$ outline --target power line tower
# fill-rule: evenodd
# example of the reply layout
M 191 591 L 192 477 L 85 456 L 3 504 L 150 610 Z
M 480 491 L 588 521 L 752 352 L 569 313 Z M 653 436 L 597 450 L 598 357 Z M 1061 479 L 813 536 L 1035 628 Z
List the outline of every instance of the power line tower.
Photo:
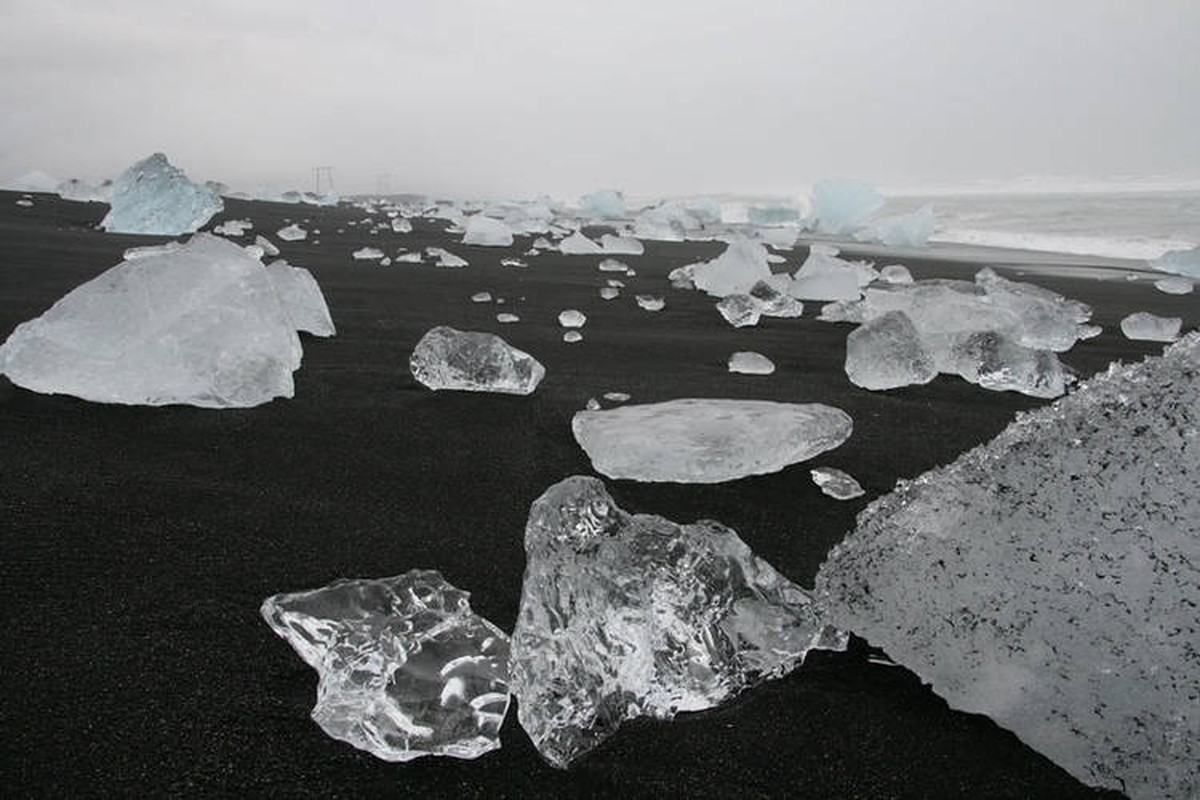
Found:
M 333 170 L 333 166 L 313 166 L 314 186 L 314 192 L 319 195 L 322 194 L 322 182 L 324 181 L 326 188 L 326 193 L 333 194 L 333 180 L 332 176 Z

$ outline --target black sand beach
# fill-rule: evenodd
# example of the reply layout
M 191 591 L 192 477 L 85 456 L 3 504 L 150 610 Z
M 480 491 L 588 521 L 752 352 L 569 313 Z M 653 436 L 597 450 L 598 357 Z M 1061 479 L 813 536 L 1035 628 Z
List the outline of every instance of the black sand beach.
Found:
M 473 609 L 511 631 L 524 569 L 522 534 L 530 503 L 549 485 L 591 467 L 570 434 L 569 419 L 591 397 L 623 390 L 637 403 L 692 396 L 827 402 L 854 419 L 854 436 L 824 457 L 777 473 L 711 487 L 607 482 L 621 507 L 683 522 L 712 517 L 736 529 L 755 551 L 794 581 L 809 587 L 826 552 L 853 528 L 855 514 L 880 493 L 993 437 L 1019 412 L 1044 402 L 943 377 L 926 386 L 875 393 L 852 387 L 841 370 L 847 326 L 816 321 L 817 303 L 799 320 L 764 319 L 756 328 L 731 329 L 701 293 L 671 290 L 665 276 L 673 268 L 717 253 L 720 243 L 648 243 L 620 299 L 602 301 L 596 257 L 541 255 L 526 269 L 500 267 L 499 258 L 525 250 L 462 246 L 436 224 L 417 220 L 414 234 L 372 234 L 346 222 L 367 216 L 351 206 L 325 208 L 231 201 L 220 219 L 247 218 L 279 245 L 286 259 L 313 272 L 329 304 L 339 334 L 328 341 L 305 336 L 295 398 L 247 410 L 116 407 L 0 386 L 0 570 L 3 594 L 0 784 L 8 795 L 539 796 L 1085 797 L 1097 794 L 984 718 L 951 711 L 907 670 L 868 661 L 873 652 L 860 640 L 845 654 L 815 653 L 801 669 L 710 712 L 683 715 L 671 723 L 635 721 L 566 772 L 543 764 L 510 709 L 501 750 L 472 761 L 430 758 L 392 765 L 326 737 L 309 718 L 317 677 L 258 617 L 259 603 L 272 593 L 318 587 L 338 577 L 375 577 L 432 567 L 472 594 Z M 0 340 L 75 286 L 119 262 L 124 248 L 163 240 L 94 230 L 106 207 L 37 194 L 32 209 L 13 205 L 19 194 L 0 192 Z M 530 397 L 429 392 L 408 375 L 408 355 L 421 334 L 438 323 L 498 333 L 546 364 L 547 378 Z M 1000 272 L 1090 303 L 1104 332 L 1062 357 L 1082 376 L 1163 350 L 1161 344 L 1125 340 L 1117 322 L 1133 310 L 1184 317 L 1185 330 L 1200 324 L 1200 301 L 1159 292 L 1144 279 L 1072 277 L 1069 270 L 1025 275 L 992 261 Z M 353 261 L 350 253 L 363 245 L 415 249 L 441 245 L 472 262 L 465 270 Z M 821 495 L 807 472 L 820 463 L 850 471 L 868 493 L 843 503 Z M 734 350 L 758 350 L 778 365 L 769 378 L 728 374 L 725 361 Z M 918 277 L 970 277 L 979 264 L 899 258 Z M 588 314 L 582 343 L 563 344 L 556 316 L 565 307 Z M 307 242 L 280 242 L 274 234 L 289 219 L 322 231 Z M 634 303 L 637 292 L 663 295 L 667 308 L 650 314 Z M 508 301 L 502 306 L 470 302 L 482 289 Z M 520 324 L 499 325 L 497 311 L 520 314 Z M 790 271 L 805 257 L 800 247 L 787 258 Z

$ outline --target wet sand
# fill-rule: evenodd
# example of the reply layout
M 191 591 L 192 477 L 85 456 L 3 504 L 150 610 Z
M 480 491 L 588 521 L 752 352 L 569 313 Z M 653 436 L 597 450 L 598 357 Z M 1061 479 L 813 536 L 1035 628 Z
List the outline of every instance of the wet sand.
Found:
M 0 578 L 6 591 L 0 653 L 1 784 L 15 796 L 81 794 L 440 796 L 627 795 L 879 797 L 1069 797 L 1095 794 L 985 718 L 950 711 L 908 671 L 868 660 L 877 653 L 858 640 L 847 654 L 813 654 L 805 666 L 718 709 L 663 723 L 637 720 L 564 773 L 542 763 L 510 710 L 500 750 L 473 761 L 431 758 L 391 765 L 326 737 L 309 718 L 317 677 L 258 617 L 258 605 L 270 593 L 317 587 L 341 576 L 375 577 L 432 567 L 472 594 L 473 608 L 507 630 L 514 624 L 524 564 L 522 534 L 530 502 L 550 484 L 591 467 L 570 434 L 569 419 L 591 397 L 622 390 L 638 403 L 690 396 L 826 402 L 851 414 L 856 432 L 841 448 L 779 473 L 710 487 L 607 482 L 622 508 L 685 521 L 711 517 L 735 528 L 759 555 L 804 586 L 868 500 L 994 436 L 1019 412 L 1044 401 L 985 390 L 942 376 L 929 385 L 874 394 L 852 387 L 841 370 L 847 326 L 818 322 L 814 303 L 800 320 L 763 320 L 757 328 L 731 329 L 701 293 L 671 290 L 665 276 L 673 268 L 718 253 L 720 243 L 648 243 L 645 257 L 623 256 L 638 272 L 617 300 L 603 301 L 596 257 L 541 255 L 527 269 L 500 267 L 500 258 L 526 249 L 463 247 L 438 224 L 417 220 L 414 234 L 372 234 L 346 223 L 366 216 L 358 209 L 228 201 L 224 218 L 245 218 L 273 240 L 291 263 L 311 269 L 324 291 L 339 333 L 328 341 L 305 336 L 295 398 L 244 411 L 106 406 L 0 385 Z M 75 286 L 119 262 L 123 249 L 164 239 L 97 232 L 105 207 L 37 195 L 33 209 L 14 206 L 17 194 L 0 192 L 0 339 Z M 496 332 L 545 363 L 548 376 L 530 398 L 429 392 L 408 375 L 407 357 L 421 334 L 436 324 Z M 1104 334 L 1079 344 L 1062 359 L 1082 375 L 1161 351 L 1163 345 L 1125 340 L 1119 319 L 1137 309 L 1184 317 L 1186 330 L 1200 322 L 1200 300 L 1158 293 L 1150 280 L 1099 279 L 1057 271 L 1025 278 L 1093 305 Z M 441 245 L 472 262 L 465 270 L 356 262 L 349 254 L 361 246 L 416 249 Z M 820 463 L 850 471 L 868 494 L 842 503 L 820 494 L 807 471 Z M 879 261 L 905 263 L 917 277 L 970 277 L 979 264 L 907 257 Z M 730 375 L 725 360 L 734 350 L 758 350 L 778 365 L 770 377 Z M 556 314 L 575 307 L 589 315 L 582 343 L 563 344 Z M 286 218 L 322 232 L 290 244 L 273 235 Z M 634 293 L 664 295 L 667 308 L 652 314 L 636 307 Z M 483 289 L 507 300 L 503 306 L 469 301 Z M 519 325 L 497 324 L 501 310 L 521 315 Z M 787 257 L 790 271 L 804 258 L 801 247 Z

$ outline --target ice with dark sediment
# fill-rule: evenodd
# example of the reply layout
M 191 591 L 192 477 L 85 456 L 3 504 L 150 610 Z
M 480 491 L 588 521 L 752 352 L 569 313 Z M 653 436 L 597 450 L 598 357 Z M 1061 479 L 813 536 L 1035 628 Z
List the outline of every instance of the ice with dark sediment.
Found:
M 760 281 L 750 288 L 748 295 L 757 302 L 762 316 L 777 318 L 797 318 L 802 316 L 804 308 L 803 303 L 785 292 L 791 286 L 791 279 L 786 275 L 774 275 L 771 279 Z
M 891 247 L 920 247 L 926 245 L 935 230 L 935 219 L 932 207 L 927 205 L 913 212 L 885 217 L 876 220 L 854 234 L 858 241 L 875 242 Z
M 645 252 L 644 244 L 636 238 L 605 233 L 600 238 L 600 244 L 604 252 L 612 254 L 641 255 Z
M 861 227 L 871 215 L 883 206 L 885 200 L 873 187 L 859 181 L 826 179 L 817 182 L 813 189 L 812 208 L 808 225 L 819 232 L 832 235 L 848 235 Z
M 939 372 L 936 358 L 907 314 L 902 311 L 893 311 L 866 321 L 847 336 L 844 369 L 849 380 L 857 386 L 871 390 L 883 390 L 931 382 Z
M 271 278 L 260 261 L 232 241 L 201 232 L 184 245 L 165 247 L 119 264 L 69 292 L 41 316 L 18 326 L 0 350 L 0 370 L 14 383 L 37 392 L 66 394 L 98 402 L 143 405 L 183 404 L 215 408 L 253 406 L 294 394 L 292 372 L 300 366 L 302 350 L 292 319 Z
M 636 302 L 640 309 L 650 312 L 656 312 L 662 310 L 665 306 L 665 299 L 659 296 L 644 294 L 639 294 L 634 297 Z
M 830 467 L 817 467 L 810 471 L 811 478 L 824 494 L 839 500 L 845 500 L 857 498 L 866 493 L 855 478 L 842 470 Z
M 737 328 L 757 325 L 762 313 L 760 303 L 754 298 L 747 294 L 731 294 L 724 297 L 716 304 L 716 308 L 723 318 L 733 327 Z
M 497 335 L 479 331 L 460 331 L 448 326 L 438 326 L 428 331 L 419 341 L 410 356 L 410 372 L 417 381 L 433 390 L 452 390 L 527 395 L 534 391 L 545 375 L 545 367 L 530 354 L 514 347 Z
M 1170 342 L 1178 338 L 1182 324 L 1182 317 L 1163 317 L 1147 312 L 1135 312 L 1123 318 L 1120 324 L 1121 330 L 1126 337 L 1132 340 L 1140 340 Z
M 507 247 L 512 245 L 514 240 L 512 229 L 502 221 L 479 214 L 476 214 L 467 219 L 462 244 L 469 245 Z
M 306 239 L 308 235 L 308 231 L 293 223 L 286 226 L 276 231 L 277 237 L 284 241 L 300 241 Z
M 1188 249 L 1181 249 L 1169 251 L 1158 258 L 1148 262 L 1152 268 L 1165 272 L 1170 272 L 1200 280 L 1200 245 Z
M 425 255 L 430 258 L 437 258 L 434 266 L 444 268 L 460 268 L 468 266 L 469 262 L 465 259 L 443 248 L 433 246 L 425 247 Z
M 614 733 L 624 721 L 643 716 L 665 720 L 681 712 L 710 708 L 757 684 L 792 671 L 813 648 L 844 649 L 847 638 L 814 614 L 810 596 L 753 553 L 735 531 L 711 520 L 681 525 L 661 517 L 623 512 L 596 477 L 573 476 L 547 489 L 531 506 L 525 533 L 526 566 L 517 621 L 512 640 L 510 686 L 518 702 L 518 718 L 541 755 L 554 767 L 565 768 Z
M 843 301 L 856 300 L 862 296 L 861 287 L 870 281 L 870 275 L 865 276 L 862 268 L 837 256 L 837 249 L 825 245 L 813 244 L 805 261 L 795 274 L 788 291 L 791 296 L 801 300 L 824 301 Z
M 296 330 L 320 337 L 327 337 L 335 334 L 336 330 L 325 299 L 315 278 L 306 268 L 292 266 L 282 259 L 267 265 L 265 269 L 286 312 Z
M 1154 287 L 1165 294 L 1182 295 L 1192 293 L 1194 286 L 1193 281 L 1187 277 L 1179 276 L 1173 276 L 1159 279 L 1154 282 Z
M 733 294 L 746 294 L 758 281 L 771 278 L 766 247 L 760 243 L 740 237 L 730 242 L 722 253 L 712 260 L 687 266 L 688 276 L 694 287 L 714 297 L 723 297 Z
M 731 354 L 728 360 L 728 371 L 734 373 L 753 375 L 770 375 L 776 370 L 775 364 L 767 357 L 757 352 L 751 351 L 738 351 Z
M 114 183 L 108 212 L 99 225 L 110 233 L 133 233 L 163 235 L 176 235 L 195 232 L 224 208 L 224 202 L 218 194 L 208 187 L 191 182 L 183 171 L 172 165 L 162 153 L 155 153 L 127 168 Z
M 559 323 L 562 327 L 571 328 L 578 328 L 585 325 L 587 318 L 585 314 L 575 309 L 568 309 L 561 312 L 558 316 Z
M 1194 713 L 1200 689 L 1200 661 L 1196 654 L 1198 588 L 1195 565 L 1200 563 L 1200 436 L 1200 334 L 1193 333 L 1158 355 L 1133 366 L 1116 365 L 1051 405 L 1020 416 L 992 441 L 896 489 L 860 514 L 856 531 L 834 549 L 817 575 L 817 598 L 833 622 L 861 636 L 915 673 L 955 708 L 988 715 L 1083 782 L 1123 791 L 1134 798 L 1191 797 L 1200 793 L 1200 716 Z
M 652 482 L 717 483 L 754 475 L 772 473 L 839 446 L 852 434 L 851 417 L 839 409 L 819 403 L 799 404 L 752 400 L 686 398 L 658 403 L 626 406 L 598 412 L 578 412 L 572 420 L 572 432 L 598 472 L 609 477 Z
M 571 255 L 591 255 L 603 253 L 602 247 L 579 231 L 577 231 L 559 241 L 558 248 L 561 253 Z
M 310 715 L 328 735 L 387 761 L 401 762 L 435 754 L 470 760 L 500 747 L 499 732 L 509 705 L 509 637 L 496 626 L 471 610 L 468 593 L 449 584 L 437 570 L 414 570 L 389 578 L 340 580 L 319 589 L 271 596 L 261 606 L 261 616 L 318 674 L 317 701 Z

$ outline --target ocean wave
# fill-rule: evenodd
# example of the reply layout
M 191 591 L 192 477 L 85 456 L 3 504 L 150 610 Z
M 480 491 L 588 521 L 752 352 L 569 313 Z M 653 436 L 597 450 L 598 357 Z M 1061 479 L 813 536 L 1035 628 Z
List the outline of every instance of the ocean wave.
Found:
M 1124 259 L 1148 260 L 1157 258 L 1169 251 L 1194 247 L 1198 243 L 1179 239 L 1158 239 L 1142 237 L 1125 237 L 1054 234 L 1030 232 L 1016 232 L 959 228 L 949 228 L 937 232 L 930 240 L 935 241 L 1047 252 L 1097 256 Z

